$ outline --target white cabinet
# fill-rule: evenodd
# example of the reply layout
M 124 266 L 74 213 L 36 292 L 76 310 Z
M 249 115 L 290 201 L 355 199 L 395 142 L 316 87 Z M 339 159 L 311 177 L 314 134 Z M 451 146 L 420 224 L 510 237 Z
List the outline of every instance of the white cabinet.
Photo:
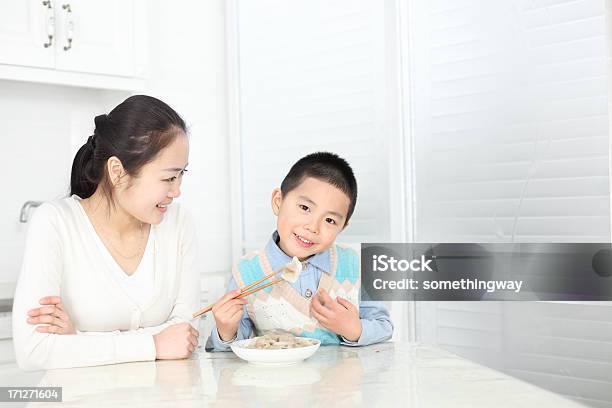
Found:
M 1 0 L 0 5 L 0 79 L 6 79 L 54 83 L 81 86 L 104 87 L 104 80 L 116 78 L 118 86 L 110 86 L 111 89 L 117 87 L 131 87 L 125 80 L 135 77 L 135 55 L 141 55 L 143 50 L 136 50 L 134 39 L 138 37 L 135 26 L 135 7 L 143 13 L 141 0 Z
M 55 67 L 62 70 L 125 76 L 130 76 L 134 73 L 132 24 L 133 18 L 132 2 L 124 0 L 64 0 L 57 2 L 56 11 L 57 42 L 55 49 L 56 63 Z
M 28 66 L 53 68 L 55 51 L 53 45 L 54 39 L 49 40 L 48 33 L 52 35 L 54 11 L 51 7 L 51 3 L 43 4 L 43 0 L 1 0 L 0 5 L 0 63 Z

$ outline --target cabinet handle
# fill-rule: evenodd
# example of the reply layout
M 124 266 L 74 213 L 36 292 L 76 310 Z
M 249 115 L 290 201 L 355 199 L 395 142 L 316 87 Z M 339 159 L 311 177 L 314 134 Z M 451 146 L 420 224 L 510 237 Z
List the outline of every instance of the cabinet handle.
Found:
M 44 48 L 47 48 L 53 45 L 53 41 L 55 26 L 54 15 L 53 11 L 52 2 L 51 0 L 42 1 L 42 5 L 46 7 L 46 13 L 47 31 L 48 41 L 43 44 Z
M 72 44 L 74 33 L 74 20 L 72 16 L 71 4 L 63 4 L 62 9 L 66 11 L 66 37 L 67 42 L 63 49 L 64 51 L 68 51 L 72 48 Z

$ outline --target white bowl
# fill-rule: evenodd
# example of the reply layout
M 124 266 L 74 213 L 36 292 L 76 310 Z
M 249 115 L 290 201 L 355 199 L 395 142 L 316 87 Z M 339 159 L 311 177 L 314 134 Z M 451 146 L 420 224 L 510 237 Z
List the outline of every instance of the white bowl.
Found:
M 255 339 L 237 340 L 231 344 L 232 351 L 240 358 L 254 364 L 272 366 L 288 365 L 295 364 L 313 355 L 320 346 L 320 341 L 316 339 L 308 339 L 316 342 L 316 344 L 309 346 L 284 349 L 262 349 L 246 348 L 250 343 L 255 341 Z

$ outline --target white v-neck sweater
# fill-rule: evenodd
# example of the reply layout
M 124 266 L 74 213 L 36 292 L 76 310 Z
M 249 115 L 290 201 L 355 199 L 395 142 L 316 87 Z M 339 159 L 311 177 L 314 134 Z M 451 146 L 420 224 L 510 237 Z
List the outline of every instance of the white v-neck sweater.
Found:
M 97 365 L 155 360 L 156 352 L 152 336 L 172 324 L 190 320 L 192 313 L 199 308 L 200 283 L 196 260 L 196 241 L 193 221 L 177 203 L 169 207 L 161 224 L 152 226 L 155 237 L 153 250 L 155 286 L 154 293 L 149 302 L 141 307 L 132 300 L 112 275 L 102 249 L 96 242 L 98 238 L 77 197 L 73 196 L 41 205 L 35 212 L 28 229 L 22 267 L 15 295 L 13 309 L 13 339 L 17 362 L 22 369 L 33 370 Z M 61 296 L 64 306 L 79 334 L 73 335 L 60 335 L 35 332 L 35 326 L 26 322 L 28 309 L 39 307 L 39 299 L 51 295 Z
M 126 274 L 107 249 L 101 239 L 96 239 L 98 246 L 105 255 L 107 261 L 108 269 L 112 271 L 112 275 L 130 298 L 142 308 L 146 306 L 155 293 L 154 260 L 153 248 L 154 246 L 154 238 L 155 232 L 151 227 L 142 258 L 135 271 L 130 275 Z

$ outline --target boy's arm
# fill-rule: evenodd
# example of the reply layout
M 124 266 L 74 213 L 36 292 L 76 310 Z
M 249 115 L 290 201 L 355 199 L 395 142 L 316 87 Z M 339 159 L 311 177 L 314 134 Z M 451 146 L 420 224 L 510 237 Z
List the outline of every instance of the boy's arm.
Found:
M 361 295 L 363 300 L 359 302 L 359 312 L 362 331 L 360 338 L 356 342 L 350 341 L 341 336 L 341 344 L 349 346 L 363 346 L 386 341 L 392 337 L 394 327 L 387 310 L 381 302 L 367 300 L 367 295 L 365 292 Z
M 229 341 L 222 341 L 218 332 L 216 326 L 213 327 L 210 336 L 207 341 L 205 351 L 229 351 L 232 342 L 238 340 L 247 339 L 250 337 L 253 330 L 253 324 L 247 313 L 245 305 L 243 312 L 242 318 L 241 318 L 237 333 L 235 338 Z M 232 276 L 228 284 L 228 292 L 237 289 L 237 284 Z

